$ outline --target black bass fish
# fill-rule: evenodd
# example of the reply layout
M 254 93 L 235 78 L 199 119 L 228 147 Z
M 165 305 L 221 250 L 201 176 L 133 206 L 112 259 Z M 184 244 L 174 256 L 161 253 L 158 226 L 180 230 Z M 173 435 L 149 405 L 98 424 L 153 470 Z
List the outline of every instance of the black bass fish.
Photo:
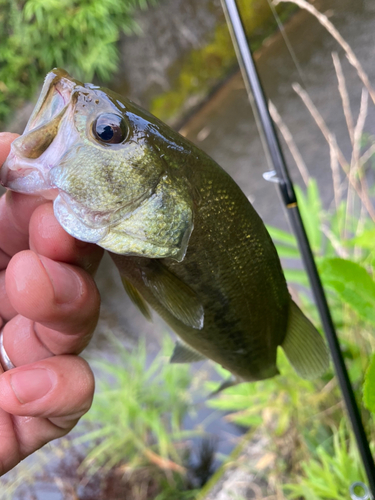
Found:
M 183 137 L 137 105 L 110 91 L 91 84 L 84 84 L 70 77 L 64 70 L 56 69 L 47 75 L 41 94 L 23 135 L 13 142 L 10 154 L 1 169 L 0 180 L 5 187 L 21 193 L 42 195 L 53 202 L 55 216 L 65 230 L 79 240 L 95 243 L 108 250 L 120 273 L 126 290 L 143 314 L 149 317 L 149 305 L 168 323 L 181 339 L 176 345 L 171 362 L 187 362 L 210 358 L 232 372 L 238 381 L 254 381 L 272 377 L 279 373 L 276 365 L 277 347 L 281 346 L 296 371 L 304 378 L 318 377 L 327 369 L 329 358 L 322 337 L 291 299 L 276 250 L 262 221 L 239 187 L 217 163 Z

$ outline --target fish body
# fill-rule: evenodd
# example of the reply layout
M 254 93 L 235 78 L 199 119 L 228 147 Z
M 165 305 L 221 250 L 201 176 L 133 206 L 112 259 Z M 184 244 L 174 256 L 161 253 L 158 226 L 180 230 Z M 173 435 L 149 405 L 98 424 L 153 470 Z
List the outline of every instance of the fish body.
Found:
M 291 299 L 276 250 L 262 221 L 240 188 L 216 162 L 183 137 L 137 105 L 108 90 L 74 80 L 64 70 L 55 70 L 48 74 L 38 102 L 23 135 L 13 143 L 11 152 L 0 173 L 1 184 L 19 192 L 42 195 L 53 200 L 55 216 L 66 231 L 76 238 L 98 244 L 109 251 L 120 273 L 126 290 L 142 312 L 149 316 L 148 304 L 161 315 L 182 340 L 173 353 L 172 361 L 179 362 L 210 358 L 230 371 L 240 380 L 260 380 L 277 375 L 276 357 L 278 346 L 282 346 L 297 372 L 308 379 L 323 374 L 328 364 L 328 354 L 320 335 Z

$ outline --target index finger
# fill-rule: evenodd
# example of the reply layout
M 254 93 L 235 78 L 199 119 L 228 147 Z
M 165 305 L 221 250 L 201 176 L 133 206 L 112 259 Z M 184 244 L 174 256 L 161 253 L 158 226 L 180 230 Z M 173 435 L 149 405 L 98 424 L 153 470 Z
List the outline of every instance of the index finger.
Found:
M 0 252 L 8 256 L 12 256 L 21 251 L 29 248 L 29 224 L 31 216 L 35 209 L 40 205 L 46 203 L 47 200 L 38 196 L 25 195 L 8 191 L 5 195 L 0 198 Z
M 4 162 L 10 151 L 10 144 L 20 135 L 13 133 L 5 132 L 1 132 L 3 133 L 0 133 L 0 164 L 1 166 Z
M 7 262 L 7 257 L 11 256 L 20 251 L 28 248 L 29 239 L 28 232 L 28 226 L 31 215 L 36 207 L 46 201 L 40 197 L 30 196 L 8 192 L 0 198 L 0 269 L 4 269 Z M 10 151 L 10 146 L 13 140 L 17 138 L 18 134 L 4 132 L 0 134 L 0 165 L 3 164 Z

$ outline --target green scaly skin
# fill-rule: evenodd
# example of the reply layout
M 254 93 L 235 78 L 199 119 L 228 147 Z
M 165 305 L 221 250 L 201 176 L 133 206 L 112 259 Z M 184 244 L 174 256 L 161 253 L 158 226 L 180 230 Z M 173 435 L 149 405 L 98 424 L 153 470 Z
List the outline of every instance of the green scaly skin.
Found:
M 139 291 L 144 298 L 166 321 L 185 342 L 245 380 L 260 380 L 277 374 L 276 361 L 276 348 L 283 342 L 286 332 L 290 299 L 285 280 L 275 248 L 262 221 L 238 186 L 213 160 L 179 138 L 190 149 L 198 156 L 198 160 L 181 169 L 184 175 L 189 168 L 188 178 L 196 188 L 194 199 L 194 229 L 190 238 L 185 258 L 180 262 L 170 259 L 161 259 L 162 264 L 195 292 L 204 309 L 204 327 L 200 330 L 190 328 L 181 322 L 164 307 L 145 284 L 142 275 L 145 268 L 153 268 L 154 259 L 111 255 L 119 270 Z M 170 161 L 177 162 L 179 158 L 171 156 Z

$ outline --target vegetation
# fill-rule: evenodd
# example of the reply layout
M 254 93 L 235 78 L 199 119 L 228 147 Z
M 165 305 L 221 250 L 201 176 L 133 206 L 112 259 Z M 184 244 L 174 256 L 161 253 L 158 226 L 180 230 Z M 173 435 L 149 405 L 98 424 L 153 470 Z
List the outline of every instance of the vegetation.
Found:
M 353 434 L 347 430 L 343 420 L 338 429 L 334 429 L 331 446 L 327 450 L 327 446 L 321 445 L 316 449 L 316 457 L 312 458 L 307 462 L 302 462 L 302 469 L 304 474 L 298 484 L 285 484 L 285 490 L 289 493 L 287 498 L 294 499 L 299 499 L 302 497 L 308 500 L 327 500 L 343 498 L 347 498 L 351 486 L 355 483 L 360 481 L 365 485 L 366 479 L 361 463 L 356 443 Z M 363 499 L 363 491 L 358 493 Z
M 112 339 L 116 346 L 116 362 L 94 360 L 93 365 L 99 375 L 94 405 L 84 419 L 87 428 L 91 430 L 75 440 L 75 444 L 88 443 L 87 455 L 82 466 L 92 472 L 103 467 L 109 469 L 123 461 L 128 456 L 126 467 L 131 468 L 152 464 L 169 471 L 184 472 L 182 455 L 178 453 L 176 443 L 188 436 L 181 429 L 182 420 L 192 405 L 191 396 L 189 392 L 190 381 L 189 366 L 170 364 L 167 357 L 173 350 L 172 341 L 166 336 L 162 352 L 148 365 L 145 343 L 141 342 L 135 351 L 129 352 L 116 339 Z
M 149 0 L 123 0 L 119 2 L 112 0 L 0 0 L 0 122 L 6 118 L 10 110 L 32 95 L 45 76 L 53 67 L 60 66 L 69 71 L 77 78 L 89 81 L 95 76 L 107 81 L 118 67 L 119 57 L 117 43 L 121 33 L 139 33 L 140 29 L 134 19 L 134 14 L 137 8 L 145 8 Z

